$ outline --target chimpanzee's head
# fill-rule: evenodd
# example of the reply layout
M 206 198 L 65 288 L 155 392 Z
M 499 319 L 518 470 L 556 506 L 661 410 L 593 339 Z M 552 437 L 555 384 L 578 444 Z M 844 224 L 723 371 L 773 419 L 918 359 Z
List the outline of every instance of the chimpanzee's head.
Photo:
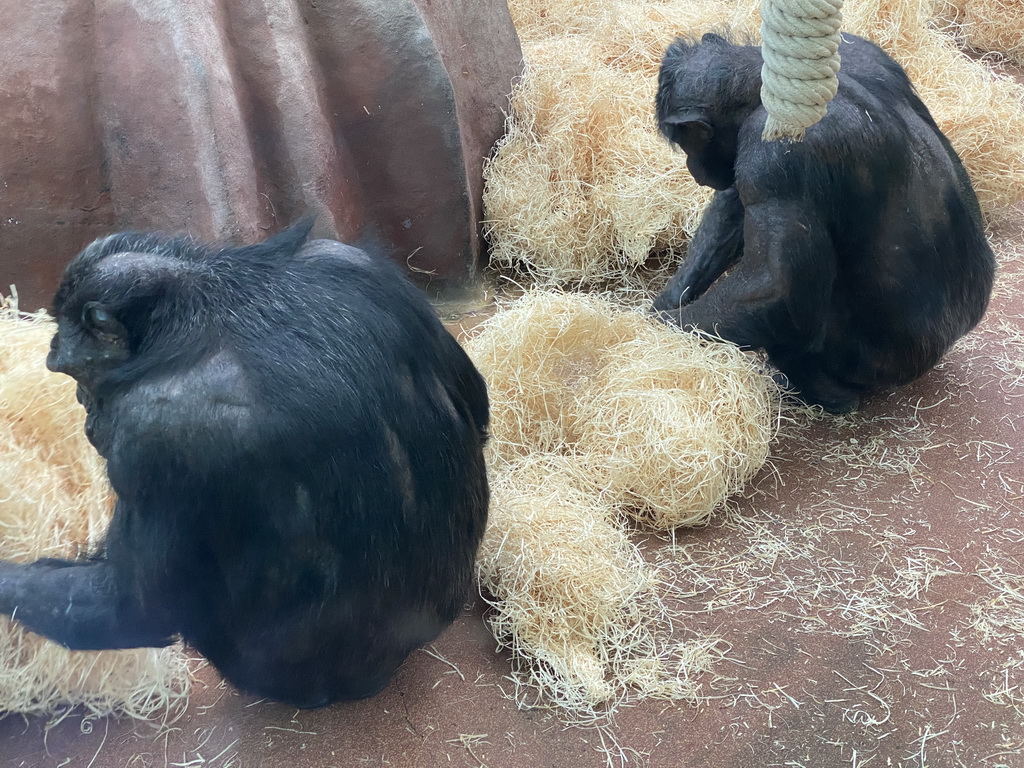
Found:
M 658 124 L 662 134 L 686 153 L 688 169 L 699 184 L 723 191 L 734 183 L 738 133 L 743 122 L 760 104 L 760 57 L 756 48 L 733 44 L 719 35 L 707 33 L 697 43 L 678 38 L 667 50 L 660 69 L 656 108 Z
M 55 297 L 53 309 L 58 328 L 52 342 L 46 365 L 52 370 L 72 376 L 86 392 L 90 393 L 142 351 L 160 314 L 159 309 L 175 286 L 185 281 L 190 265 L 172 240 L 133 233 L 122 233 L 98 240 L 86 248 L 69 264 Z

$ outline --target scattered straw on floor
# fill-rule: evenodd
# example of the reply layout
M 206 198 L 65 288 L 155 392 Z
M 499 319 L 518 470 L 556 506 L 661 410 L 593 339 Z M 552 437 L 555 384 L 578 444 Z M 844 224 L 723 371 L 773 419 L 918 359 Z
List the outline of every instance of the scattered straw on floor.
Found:
M 9 301 L 0 306 L 0 547 L 0 557 L 24 562 L 40 557 L 73 557 L 98 544 L 109 518 L 112 498 L 102 462 L 84 436 L 84 412 L 76 400 L 73 380 L 45 370 L 44 362 L 55 327 L 46 316 L 20 317 Z M 0 616 L 0 711 L 54 714 L 82 704 L 94 716 L 120 712 L 140 719 L 166 713 L 184 702 L 188 680 L 184 656 L 177 649 L 148 649 L 125 651 L 73 652 L 24 630 L 6 618 Z
M 977 574 L 990 590 L 989 598 L 971 607 L 972 617 L 968 627 L 990 648 L 996 647 L 1003 651 L 1002 662 L 981 672 L 987 680 L 987 690 L 982 696 L 995 704 L 1014 708 L 1024 716 L 1024 653 L 1021 649 L 1021 639 L 1024 634 L 1024 568 L 1011 554 L 991 552 L 994 562 L 980 569 Z M 1016 572 L 1007 572 L 1007 565 L 1016 568 Z
M 496 637 L 514 650 L 520 701 L 531 695 L 560 706 L 565 716 L 588 722 L 632 698 L 694 699 L 697 678 L 718 654 L 714 640 L 703 636 L 682 644 L 670 642 L 672 622 L 657 571 L 646 563 L 625 528 L 624 513 L 660 531 L 701 523 L 764 464 L 776 424 L 776 392 L 770 379 L 756 369 L 755 362 L 730 345 L 700 342 L 697 337 L 658 325 L 641 313 L 592 296 L 532 291 L 504 308 L 477 328 L 465 346 L 488 383 L 492 407 L 490 462 L 493 497 L 490 524 L 479 561 L 481 583 L 495 611 L 491 618 Z
M 758 36 L 760 0 L 512 0 L 509 4 L 522 39 L 527 69 L 513 96 L 508 131 L 486 169 L 485 209 L 494 265 L 519 269 L 541 282 L 568 285 L 628 281 L 653 253 L 678 257 L 695 228 L 711 192 L 698 187 L 685 169 L 684 158 L 656 133 L 652 105 L 661 55 L 673 36 L 729 27 L 740 35 Z M 1024 88 L 958 51 L 952 26 L 944 24 L 933 0 L 849 0 L 844 7 L 844 30 L 873 38 L 906 67 L 920 94 L 964 160 L 989 221 L 1001 221 L 1024 194 Z M 978 18 L 1003 20 L 994 7 L 998 0 L 958 0 L 977 10 Z M 1006 21 L 1012 39 L 1014 21 Z

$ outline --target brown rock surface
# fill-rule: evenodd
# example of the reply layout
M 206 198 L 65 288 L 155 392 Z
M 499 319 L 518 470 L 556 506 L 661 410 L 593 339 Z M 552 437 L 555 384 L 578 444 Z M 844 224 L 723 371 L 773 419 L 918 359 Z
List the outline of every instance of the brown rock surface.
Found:
M 67 259 L 95 236 L 125 228 L 188 231 L 201 237 L 254 243 L 308 210 L 319 214 L 316 234 L 376 245 L 435 289 L 467 285 L 480 265 L 481 163 L 501 132 L 508 91 L 522 64 L 519 44 L 504 0 L 297 0 L 291 3 L 268 0 L 101 0 L 19 4 L 0 0 L 0 197 L 0 287 L 16 283 L 25 309 L 45 304 Z

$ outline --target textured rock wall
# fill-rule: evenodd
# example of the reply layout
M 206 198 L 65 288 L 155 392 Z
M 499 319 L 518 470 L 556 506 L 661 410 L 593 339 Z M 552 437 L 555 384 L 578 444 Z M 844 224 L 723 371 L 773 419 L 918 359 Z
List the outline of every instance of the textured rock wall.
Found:
M 25 309 L 46 303 L 67 260 L 91 238 L 119 229 L 161 229 L 238 242 L 256 242 L 308 210 L 319 215 L 315 234 L 378 246 L 434 291 L 470 283 L 480 263 L 481 163 L 500 134 L 510 86 L 521 67 L 521 53 L 505 0 L 79 0 L 26 3 L 0 2 L 0 228 L 0 290 L 16 282 Z

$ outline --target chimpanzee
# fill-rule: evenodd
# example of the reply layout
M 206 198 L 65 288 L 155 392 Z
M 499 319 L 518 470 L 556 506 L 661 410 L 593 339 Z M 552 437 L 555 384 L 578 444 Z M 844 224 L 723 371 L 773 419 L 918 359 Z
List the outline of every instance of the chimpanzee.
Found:
M 68 266 L 53 302 L 58 327 L 46 365 L 74 377 L 87 412 L 86 434 L 103 458 L 118 502 L 101 551 L 85 560 L 0 563 L 0 609 L 29 629 L 75 650 L 166 645 L 179 635 L 209 659 L 237 688 L 304 708 L 373 695 L 382 688 L 409 653 L 433 639 L 456 618 L 469 595 L 475 559 L 486 521 L 489 494 L 483 455 L 489 411 L 485 382 L 419 291 L 391 263 L 339 242 L 307 239 L 312 222 L 306 220 L 260 244 L 247 247 L 216 246 L 181 237 L 134 233 L 116 234 L 88 245 Z
M 837 413 L 856 409 L 865 395 L 910 381 L 930 369 L 959 337 L 971 330 L 985 313 L 994 278 L 995 260 L 986 240 L 977 198 L 959 158 L 916 93 L 903 69 L 871 41 L 844 34 L 838 90 L 823 120 L 808 129 L 803 142 L 761 140 L 766 114 L 760 99 L 762 57 L 759 47 L 734 44 L 713 33 L 696 42 L 678 39 L 667 49 L 660 72 L 655 111 L 662 134 L 686 153 L 688 168 L 698 183 L 717 190 L 690 245 L 687 260 L 654 302 L 654 311 L 672 323 L 764 351 L 804 399 Z

